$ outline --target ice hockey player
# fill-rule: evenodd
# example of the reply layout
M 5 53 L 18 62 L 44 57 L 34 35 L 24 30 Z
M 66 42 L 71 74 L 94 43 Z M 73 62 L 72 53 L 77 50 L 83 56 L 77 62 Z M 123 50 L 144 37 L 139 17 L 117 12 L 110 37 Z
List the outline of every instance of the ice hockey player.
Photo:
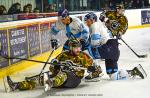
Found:
M 99 19 L 103 22 L 104 22 L 106 26 L 110 31 L 110 32 L 113 36 L 114 38 L 114 36 L 119 37 L 121 37 L 121 35 L 125 34 L 125 33 L 128 28 L 128 21 L 125 15 L 124 14 L 124 10 L 125 12 L 124 7 L 122 4 L 118 4 L 117 6 L 116 4 L 116 9 L 114 10 L 110 10 L 106 11 L 108 10 L 102 12 L 100 15 L 100 18 Z
M 109 74 L 114 73 L 118 71 L 118 67 L 117 63 L 119 56 L 119 52 L 120 54 L 118 47 L 118 40 L 116 39 L 112 39 L 112 38 L 108 32 L 107 28 L 104 26 L 102 22 L 97 22 L 97 18 L 96 14 L 92 13 L 88 13 L 89 14 L 85 15 L 85 18 L 84 19 L 86 23 L 89 28 L 91 43 L 89 48 L 88 49 L 89 52 L 92 57 L 96 59 L 94 60 L 101 59 L 105 59 L 106 70 L 107 74 Z M 97 62 L 97 66 L 99 63 L 101 62 Z
M 82 45 L 82 49 L 85 49 L 86 43 L 88 44 L 88 40 L 89 36 L 88 28 L 83 24 L 79 18 L 74 17 L 70 17 L 69 14 L 68 10 L 66 9 L 60 9 L 58 12 L 58 18 L 55 24 L 53 24 L 51 28 L 50 33 L 52 35 L 51 42 L 53 48 L 53 45 L 57 45 L 54 43 L 58 42 L 58 38 L 56 38 L 58 34 L 62 33 L 64 35 L 62 36 L 66 36 L 69 40 L 70 37 L 73 37 L 77 39 L 83 43 L 81 43 Z M 69 42 L 67 40 L 64 46 L 64 50 L 67 49 L 68 49 L 67 43 Z
M 96 13 L 95 15 L 93 12 L 89 13 L 86 15 L 85 14 L 84 20 L 86 24 L 89 28 L 90 36 L 90 44 L 87 50 L 88 50 L 87 54 L 88 52 L 92 57 L 94 61 L 94 65 L 96 66 L 100 66 L 99 62 L 100 64 L 99 59 L 100 59 L 102 58 L 100 54 L 99 49 L 102 45 L 106 44 L 107 40 L 109 40 L 109 38 L 110 38 L 108 33 L 107 32 L 107 28 L 103 26 L 104 25 L 100 22 L 97 22 L 97 18 Z M 90 75 L 89 77 L 85 77 L 87 78 L 91 78 Z
M 6 89 L 6 91 L 12 90 L 13 91 L 18 90 L 16 89 L 23 90 L 29 90 L 34 88 L 37 86 L 43 86 L 44 84 L 44 90 L 46 91 L 50 90 L 51 87 L 60 88 L 60 87 L 71 88 L 77 87 L 80 84 L 81 80 L 84 76 L 85 69 L 82 68 L 86 68 L 89 72 L 93 72 L 92 76 L 97 76 L 100 74 L 99 67 L 93 67 L 92 65 L 93 61 L 88 54 L 85 53 L 81 51 L 81 46 L 79 42 L 75 40 L 69 40 L 69 50 L 63 52 L 56 57 L 57 58 L 52 60 L 53 65 L 51 65 L 49 69 L 52 74 L 51 75 L 47 73 L 42 74 L 39 78 L 39 76 L 25 80 L 26 81 L 17 82 L 13 82 L 9 75 L 5 78 L 4 79 L 6 84 L 4 85 L 7 85 L 6 88 L 10 88 L 11 89 Z M 63 64 L 62 65 L 62 66 L 59 65 Z
M 107 40 L 109 41 L 98 50 L 102 51 L 106 51 L 105 52 L 100 52 L 100 53 L 103 57 L 103 53 L 106 55 L 105 59 L 106 71 L 110 78 L 110 79 L 114 80 L 118 80 L 123 79 L 128 77 L 126 76 L 131 76 L 135 77 L 136 76 L 140 76 L 143 80 L 146 76 L 146 74 L 144 70 L 141 65 L 139 65 L 131 70 L 119 70 L 118 72 L 118 62 L 117 64 L 120 54 L 120 52 L 118 48 L 118 39 L 121 38 L 122 35 L 125 34 L 126 31 L 128 27 L 128 21 L 126 17 L 125 15 L 124 17 L 124 8 L 122 4 L 118 4 L 117 6 L 116 4 L 116 10 L 112 11 L 105 11 L 100 14 L 100 18 L 98 18 L 102 21 L 100 22 L 104 22 L 105 26 L 108 28 L 108 32 L 110 36 L 113 39 Z M 110 49 L 114 50 L 112 52 L 110 51 L 108 52 L 107 50 L 112 50 Z

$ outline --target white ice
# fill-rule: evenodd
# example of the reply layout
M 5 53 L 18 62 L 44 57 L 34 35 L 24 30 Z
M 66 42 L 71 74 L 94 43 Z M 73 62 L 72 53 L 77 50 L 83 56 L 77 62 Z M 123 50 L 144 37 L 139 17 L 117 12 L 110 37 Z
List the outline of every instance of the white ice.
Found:
M 108 77 L 105 72 L 105 66 L 103 61 L 100 62 L 103 69 L 103 73 L 105 74 L 101 79 L 101 81 L 97 82 L 86 82 L 82 81 L 82 82 L 77 88 L 71 89 L 57 89 L 51 88 L 53 89 L 49 92 L 45 93 L 42 87 L 37 88 L 33 90 L 25 91 L 18 91 L 7 93 L 5 93 L 3 85 L 2 79 L 0 79 L 0 98 L 67 98 L 71 97 L 76 98 L 76 97 L 83 98 L 150 98 L 150 74 L 149 76 L 150 71 L 150 56 L 149 58 L 150 52 L 150 28 L 142 28 L 140 29 L 128 30 L 126 34 L 122 38 L 139 54 L 148 54 L 148 58 L 137 58 L 129 49 L 124 43 L 120 41 L 120 47 L 121 55 L 119 61 L 119 68 L 122 69 L 131 69 L 139 64 L 141 64 L 146 71 L 148 75 L 146 79 L 135 78 L 135 79 L 126 80 L 110 81 Z M 16 73 L 11 76 L 14 81 L 18 81 L 23 80 L 25 76 L 30 76 L 39 73 L 41 69 L 44 66 L 41 64 L 37 64 L 37 67 L 31 68 L 32 69 L 27 69 L 21 72 Z M 48 70 L 48 68 L 45 69 Z

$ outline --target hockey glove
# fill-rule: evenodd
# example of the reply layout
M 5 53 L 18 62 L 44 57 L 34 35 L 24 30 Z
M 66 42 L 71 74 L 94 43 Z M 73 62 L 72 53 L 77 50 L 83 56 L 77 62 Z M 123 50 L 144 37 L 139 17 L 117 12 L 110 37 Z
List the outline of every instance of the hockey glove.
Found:
M 87 70 L 89 72 L 95 72 L 96 69 L 95 66 L 89 66 Z
M 106 17 L 102 14 L 100 14 L 99 20 L 102 22 L 104 22 L 105 18 Z
M 85 45 L 86 44 L 86 40 L 82 39 L 80 39 L 80 41 L 81 45 Z
M 60 62 L 56 59 L 52 59 L 51 63 L 53 63 L 53 66 L 54 70 L 59 70 L 60 68 Z
M 69 67 L 73 65 L 68 61 L 63 62 L 61 63 L 62 65 L 61 69 L 62 67 L 62 71 L 69 71 L 71 67 Z
M 99 20 L 102 22 L 106 22 L 108 19 L 103 11 L 100 15 Z
M 52 49 L 57 49 L 58 47 L 58 40 L 56 39 L 52 39 L 51 41 L 51 45 Z

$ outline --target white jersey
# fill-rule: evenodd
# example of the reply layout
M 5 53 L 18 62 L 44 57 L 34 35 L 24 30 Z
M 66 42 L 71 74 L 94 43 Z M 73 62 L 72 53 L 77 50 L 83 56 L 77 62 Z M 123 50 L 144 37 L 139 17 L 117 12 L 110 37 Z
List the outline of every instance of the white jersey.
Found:
M 93 46 L 102 45 L 106 43 L 108 39 L 110 39 L 111 38 L 108 32 L 108 30 L 104 25 L 102 22 L 94 22 L 89 29 L 91 40 L 91 45 Z
M 73 18 L 69 18 L 71 19 L 71 23 L 68 25 L 64 25 L 58 17 L 58 19 L 56 23 L 52 25 L 50 32 L 52 35 L 56 35 L 60 33 L 60 32 L 64 32 L 62 33 L 65 34 L 69 39 L 70 37 L 70 31 L 74 36 L 75 37 L 79 39 L 83 39 L 88 40 L 89 36 L 89 32 L 87 27 L 81 22 L 81 20 L 75 17 Z M 52 39 L 56 38 L 54 37 L 56 36 L 52 36 Z

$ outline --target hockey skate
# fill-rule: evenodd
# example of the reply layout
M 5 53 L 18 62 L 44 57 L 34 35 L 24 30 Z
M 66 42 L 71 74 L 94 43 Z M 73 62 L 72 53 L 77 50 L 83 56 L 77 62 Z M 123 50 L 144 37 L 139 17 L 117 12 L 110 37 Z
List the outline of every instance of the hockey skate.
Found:
M 52 82 L 49 78 L 48 74 L 46 73 L 44 73 L 44 79 L 43 77 L 44 81 L 44 90 L 45 92 L 50 91 L 50 90 L 52 86 Z
M 103 74 L 100 66 L 96 67 L 96 69 L 94 72 L 90 72 L 88 76 L 85 77 L 85 82 L 96 82 L 100 81 L 100 77 L 101 77 L 105 74 Z
M 18 84 L 13 82 L 9 76 L 3 78 L 3 80 L 5 89 L 5 93 L 6 91 L 7 93 L 13 91 L 15 91 L 17 88 Z
M 143 79 L 144 79 L 148 76 L 147 75 L 145 71 L 141 65 L 140 64 L 136 67 L 135 67 L 131 70 L 126 71 L 132 76 L 130 77 L 134 77 L 133 78 L 137 76 L 138 76 Z

